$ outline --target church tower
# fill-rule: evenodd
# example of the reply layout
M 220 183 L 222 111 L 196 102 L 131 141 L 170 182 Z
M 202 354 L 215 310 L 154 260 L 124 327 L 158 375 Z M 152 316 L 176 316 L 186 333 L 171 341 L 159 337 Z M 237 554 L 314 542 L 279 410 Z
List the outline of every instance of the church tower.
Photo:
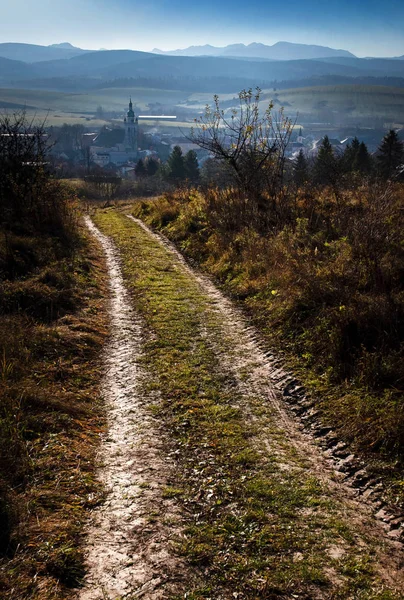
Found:
M 132 157 L 136 158 L 138 150 L 138 120 L 134 113 L 132 101 L 130 97 L 129 108 L 127 116 L 124 120 L 125 133 L 124 144 L 126 150 Z

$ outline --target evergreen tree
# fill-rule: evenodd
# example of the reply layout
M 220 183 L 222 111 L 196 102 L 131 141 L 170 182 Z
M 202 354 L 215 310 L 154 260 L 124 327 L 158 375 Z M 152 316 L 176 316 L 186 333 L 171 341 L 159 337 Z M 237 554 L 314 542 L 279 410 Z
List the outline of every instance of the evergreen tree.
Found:
M 199 180 L 200 174 L 196 152 L 193 150 L 189 150 L 184 158 L 184 163 L 186 175 L 186 178 L 190 181 L 194 183 Z
M 383 139 L 378 149 L 377 161 L 378 165 L 378 171 L 383 178 L 388 179 L 394 176 L 400 166 L 404 163 L 404 145 L 398 137 L 396 131 L 390 130 Z
M 300 186 L 304 184 L 308 180 L 309 176 L 308 165 L 306 158 L 302 149 L 301 149 L 297 157 L 294 162 L 293 167 L 293 179 L 296 185 Z
M 200 171 L 202 183 L 205 185 L 209 185 L 213 184 L 218 187 L 223 188 L 235 185 L 234 175 L 229 165 L 225 161 L 212 158 L 207 158 L 203 163 Z
M 135 173 L 138 178 L 140 178 L 145 177 L 147 173 L 144 161 L 142 160 L 144 159 L 139 159 L 135 167 Z
M 174 146 L 173 150 L 169 157 L 167 162 L 168 166 L 168 176 L 170 180 L 177 181 L 185 180 L 186 176 L 185 163 L 182 151 L 180 146 Z
M 359 139 L 355 136 L 351 143 L 346 146 L 342 159 L 343 170 L 348 173 L 354 171 L 354 164 L 359 148 L 360 144 Z
M 355 154 L 355 156 L 358 151 L 360 146 L 360 142 L 357 136 L 356 135 L 352 141 L 352 142 L 351 146 L 354 154 Z
M 331 144 L 327 135 L 323 139 L 314 166 L 314 178 L 316 183 L 327 185 L 331 185 L 336 183 L 339 175 L 339 169 L 338 160 L 335 156 Z
M 148 157 L 146 164 L 146 169 L 147 175 L 151 177 L 155 175 L 159 168 L 159 164 L 158 160 L 152 157 Z
M 361 142 L 358 148 L 355 156 L 353 162 L 353 170 L 363 174 L 369 174 L 372 169 L 372 159 L 368 151 L 366 144 L 363 142 Z

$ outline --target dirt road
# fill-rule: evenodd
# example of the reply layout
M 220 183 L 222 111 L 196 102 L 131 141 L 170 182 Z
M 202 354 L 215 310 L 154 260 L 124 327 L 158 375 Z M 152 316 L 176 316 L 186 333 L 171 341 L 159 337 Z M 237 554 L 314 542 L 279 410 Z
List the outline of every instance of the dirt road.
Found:
M 104 503 L 94 512 L 88 530 L 87 577 L 79 600 L 131 598 L 327 598 L 403 598 L 404 582 L 402 547 L 395 534 L 389 536 L 372 515 L 374 510 L 335 469 L 335 464 L 285 405 L 275 384 L 281 377 L 276 358 L 267 356 L 260 348 L 256 332 L 249 328 L 237 309 L 205 277 L 193 271 L 171 245 L 135 219 L 113 211 L 99 212 L 86 224 L 100 242 L 107 257 L 111 291 L 111 340 L 105 354 L 104 394 L 109 412 L 109 430 L 100 455 L 100 477 L 107 491 Z

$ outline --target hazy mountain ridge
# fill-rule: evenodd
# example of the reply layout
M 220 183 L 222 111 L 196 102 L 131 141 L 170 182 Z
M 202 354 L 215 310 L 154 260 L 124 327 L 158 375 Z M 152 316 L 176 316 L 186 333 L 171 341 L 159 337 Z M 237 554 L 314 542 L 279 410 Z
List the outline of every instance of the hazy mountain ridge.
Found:
M 163 76 L 167 77 L 182 76 L 203 77 L 207 76 L 244 77 L 249 81 L 274 80 L 282 80 L 327 75 L 340 75 L 353 77 L 366 76 L 393 76 L 404 77 L 404 62 L 388 59 L 362 59 L 346 57 L 332 57 L 328 59 L 309 60 L 305 59 L 285 61 L 256 61 L 225 57 L 187 56 L 170 56 L 126 50 L 111 50 L 85 53 L 71 58 L 40 62 L 33 65 L 20 63 L 33 72 L 31 77 L 72 77 L 70 76 L 102 78 L 145 76 Z
M 56 48 L 71 49 L 76 50 L 80 50 L 80 48 L 73 46 L 71 43 L 67 42 L 62 42 L 64 43 L 59 43 L 51 44 L 47 47 Z
M 274 60 L 316 59 L 337 56 L 355 57 L 355 55 L 345 50 L 316 45 L 301 44 L 281 41 L 272 45 L 267 45 L 255 42 L 247 45 L 243 44 L 233 44 L 223 47 L 217 47 L 209 45 L 197 46 L 191 46 L 185 49 L 179 49 L 171 51 L 165 51 L 155 48 L 152 52 L 158 54 L 176 56 L 239 56 L 255 58 L 264 58 Z
M 6 80 L 12 78 L 23 78 L 34 77 L 36 73 L 35 69 L 29 64 L 25 62 L 2 57 L 0 55 L 0 82 L 2 79 Z
M 32 44 L 16 43 L 0 43 L 0 57 L 1 57 L 13 60 L 19 60 L 28 63 L 35 63 L 45 61 L 71 58 L 72 57 L 89 52 L 90 51 L 77 48 L 66 42 L 61 44 L 56 44 L 49 46 L 44 46 Z
M 187 90 L 191 81 L 198 82 L 196 88 L 201 92 L 205 83 L 207 92 L 224 91 L 222 86 L 218 90 L 212 89 L 213 81 L 222 78 L 226 83 L 225 89 L 233 92 L 244 87 L 275 87 L 280 82 L 301 82 L 328 78 L 329 84 L 333 84 L 332 77 L 341 82 L 341 78 L 380 78 L 383 86 L 386 78 L 404 78 L 404 61 L 395 59 L 365 59 L 352 56 L 336 56 L 315 59 L 281 60 L 227 56 L 175 56 L 129 50 L 102 50 L 98 51 L 82 51 L 78 54 L 48 61 L 26 62 L 0 57 L 0 79 L 2 87 L 28 87 L 37 88 L 37 81 L 41 89 L 84 90 L 121 78 L 154 80 L 166 83 L 166 89 L 179 89 L 181 79 L 187 82 Z M 68 48 L 50 48 L 51 51 L 70 52 Z M 0 56 L 3 47 L 8 45 L 0 45 Z

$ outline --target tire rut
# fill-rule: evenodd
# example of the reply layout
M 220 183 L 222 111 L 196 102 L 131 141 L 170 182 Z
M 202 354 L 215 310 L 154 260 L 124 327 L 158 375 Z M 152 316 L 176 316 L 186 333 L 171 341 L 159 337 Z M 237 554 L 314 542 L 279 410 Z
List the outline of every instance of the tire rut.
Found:
M 91 234 L 98 240 L 106 255 L 111 294 L 109 311 L 110 315 L 111 335 L 104 354 L 105 372 L 102 389 L 107 411 L 108 431 L 102 442 L 99 459 L 99 478 L 105 490 L 105 501 L 94 511 L 87 532 L 86 560 L 87 572 L 83 587 L 77 594 L 78 600 L 110 600 L 129 598 L 161 599 L 177 592 L 187 575 L 187 568 L 173 553 L 171 539 L 180 532 L 178 510 L 173 500 L 164 498 L 164 491 L 171 465 L 163 453 L 164 439 L 155 425 L 147 404 L 156 403 L 156 398 L 149 398 L 144 395 L 141 384 L 144 373 L 139 365 L 145 333 L 140 320 L 131 308 L 129 295 L 125 287 L 121 271 L 118 252 L 111 240 L 100 232 L 90 218 L 84 220 Z

